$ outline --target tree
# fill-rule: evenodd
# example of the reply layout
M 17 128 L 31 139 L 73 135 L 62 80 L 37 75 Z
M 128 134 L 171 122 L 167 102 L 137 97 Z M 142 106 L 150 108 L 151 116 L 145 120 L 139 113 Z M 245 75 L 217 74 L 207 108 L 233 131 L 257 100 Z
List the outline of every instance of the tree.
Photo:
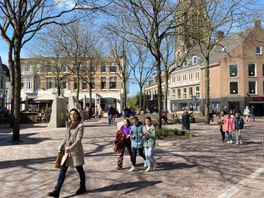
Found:
M 135 42 L 143 45 L 149 49 L 150 53 L 154 59 L 154 64 L 156 69 L 157 75 L 158 93 L 158 107 L 159 117 L 161 117 L 162 111 L 162 80 L 161 76 L 162 54 L 161 47 L 164 40 L 169 34 L 173 34 L 176 27 L 176 17 L 175 17 L 177 6 L 177 2 L 168 0 L 115 0 L 116 10 L 119 11 L 117 17 L 116 15 L 117 21 L 116 23 L 112 22 L 108 28 L 116 34 L 121 36 L 126 35 L 126 40 L 130 42 Z M 159 126 L 161 128 L 161 119 L 160 119 Z M 120 22 L 125 22 L 121 24 Z
M 9 0 L 5 0 L 0 2 L 0 29 L 2 37 L 7 41 L 9 47 L 12 47 L 13 59 L 13 68 L 11 69 L 13 77 L 12 79 L 13 87 L 13 107 L 14 109 L 12 117 L 13 117 L 13 131 L 12 142 L 20 142 L 20 105 L 21 75 L 20 56 L 22 47 L 28 42 L 41 30 L 46 26 L 50 24 L 58 24 L 61 17 L 73 12 L 73 11 L 82 9 L 89 10 L 97 10 L 93 5 L 89 6 L 86 4 L 79 3 L 82 1 L 75 1 L 71 6 L 63 5 L 62 3 L 65 1 L 41 0 L 13 1 Z M 62 6 L 57 5 L 62 4 Z
M 170 35 L 165 38 L 165 42 L 162 52 L 162 61 L 163 67 L 164 85 L 164 111 L 166 112 L 168 111 L 167 107 L 168 101 L 169 83 L 169 77 L 172 72 L 176 67 L 175 68 L 174 53 L 174 36 L 176 35 Z
M 127 107 L 127 103 L 128 87 L 129 78 L 131 71 L 128 65 L 129 60 L 128 59 L 127 55 L 127 51 L 129 51 L 129 45 L 127 41 L 120 36 L 115 34 L 112 33 L 114 32 L 108 31 L 107 32 L 107 36 L 105 36 L 108 41 L 109 46 L 111 55 L 117 65 L 117 69 L 116 74 L 121 81 L 122 81 L 123 91 L 124 91 L 123 108 Z
M 237 0 L 235 1 L 231 0 L 219 1 L 209 0 L 205 1 L 201 0 L 196 2 L 196 6 L 200 8 L 200 13 L 199 17 L 203 18 L 200 20 L 196 20 L 197 25 L 197 29 L 193 29 L 188 35 L 185 35 L 193 38 L 198 46 L 204 60 L 205 86 L 205 111 L 204 109 L 205 117 L 205 124 L 209 124 L 210 116 L 209 117 L 210 99 L 210 55 L 213 49 L 217 46 L 221 46 L 221 42 L 225 36 L 226 36 L 239 27 L 236 24 L 247 23 L 249 19 L 252 20 L 249 16 L 250 12 L 250 6 L 256 1 L 248 0 Z M 191 28 L 190 26 L 186 28 Z
M 148 49 L 144 47 L 144 46 L 137 43 L 133 43 L 135 44 L 132 44 L 131 49 L 128 54 L 129 58 L 129 64 L 132 71 L 133 76 L 132 78 L 132 82 L 136 83 L 139 87 L 139 105 L 141 108 L 144 107 L 144 102 L 145 104 L 144 98 L 143 89 L 146 83 L 153 74 L 155 69 L 155 65 L 153 64 L 152 60 L 149 60 L 149 53 Z

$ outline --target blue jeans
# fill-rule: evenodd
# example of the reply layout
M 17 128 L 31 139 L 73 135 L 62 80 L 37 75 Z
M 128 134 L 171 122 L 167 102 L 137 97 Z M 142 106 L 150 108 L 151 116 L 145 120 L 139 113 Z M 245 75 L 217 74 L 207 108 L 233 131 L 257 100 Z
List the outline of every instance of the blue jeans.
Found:
M 227 132 L 228 141 L 231 141 L 232 139 L 232 132 Z
M 112 114 L 108 114 L 108 124 L 112 124 L 112 120 L 113 118 Z
M 60 170 L 59 176 L 57 181 L 56 190 L 60 192 L 61 189 L 64 182 L 66 173 L 68 169 L 68 167 L 64 165 L 63 165 Z M 77 166 L 74 168 L 76 168 L 79 174 L 80 180 L 80 187 L 85 187 L 85 173 L 83 167 L 84 166 Z
M 145 147 L 145 152 L 146 160 L 148 167 L 153 167 L 154 161 L 154 154 L 153 149 L 155 148 L 149 147 Z

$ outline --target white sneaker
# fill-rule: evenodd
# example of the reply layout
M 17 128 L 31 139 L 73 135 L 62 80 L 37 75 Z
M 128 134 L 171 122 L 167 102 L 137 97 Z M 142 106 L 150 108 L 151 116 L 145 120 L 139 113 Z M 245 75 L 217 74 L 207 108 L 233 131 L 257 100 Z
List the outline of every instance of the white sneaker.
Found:
M 151 171 L 151 167 L 149 167 L 144 171 L 146 172 L 150 172 Z
M 135 166 L 132 166 L 129 171 L 130 172 L 132 172 L 136 170 Z
M 236 142 L 236 145 L 240 144 L 238 143 L 240 142 Z
M 144 166 L 145 168 L 148 167 L 147 164 L 146 160 L 145 162 L 144 160 Z
M 232 140 L 230 140 L 230 144 L 232 144 Z
M 156 170 L 157 166 L 157 163 L 155 159 L 153 165 L 153 170 Z
M 227 141 L 227 144 L 231 143 L 229 142 L 231 141 Z
M 240 144 L 242 144 L 242 140 L 241 139 Z

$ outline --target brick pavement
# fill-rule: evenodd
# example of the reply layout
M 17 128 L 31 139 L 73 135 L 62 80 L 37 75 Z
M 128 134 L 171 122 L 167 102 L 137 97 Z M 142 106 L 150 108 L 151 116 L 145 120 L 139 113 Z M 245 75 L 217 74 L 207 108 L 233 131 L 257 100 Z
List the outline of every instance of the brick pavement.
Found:
M 123 197 L 140 197 L 145 198 L 152 197 L 163 198 L 164 197 L 187 198 L 197 197 L 202 198 L 217 197 L 223 193 L 227 189 L 245 178 L 257 169 L 263 165 L 263 158 L 260 141 L 263 136 L 263 120 L 258 120 L 252 125 L 251 123 L 246 125 L 243 135 L 245 141 L 245 145 L 228 145 L 222 143 L 218 129 L 216 125 L 206 126 L 199 124 L 194 124 L 191 126 L 193 131 L 197 136 L 189 140 L 184 139 L 170 140 L 157 140 L 156 157 L 158 161 L 158 168 L 155 172 L 145 173 L 143 167 L 143 161 L 138 157 L 139 171 L 131 173 L 127 172 L 130 166 L 128 155 L 124 158 L 124 170 L 116 171 L 114 168 L 116 156 L 113 152 L 112 142 L 114 138 L 115 126 L 108 126 L 105 119 L 98 121 L 93 121 L 86 123 L 85 132 L 83 141 L 85 152 L 85 170 L 87 174 L 87 183 L 88 193 L 78 197 L 94 197 L 98 198 Z M 18 145 L 11 145 L 8 141 L 11 136 L 10 129 L 0 129 L 0 151 L 1 155 L 0 166 L 0 197 L 7 198 L 25 197 L 30 198 L 38 198 L 45 197 L 48 191 L 53 190 L 58 174 L 58 170 L 53 167 L 57 148 L 64 134 L 64 129 L 48 129 L 43 125 L 37 125 L 33 127 L 27 126 L 21 131 L 22 143 Z M 77 172 L 73 169 L 70 169 L 61 193 L 61 197 L 73 197 L 74 192 L 77 190 L 79 181 Z M 234 195 L 235 198 L 241 197 L 241 195 Z

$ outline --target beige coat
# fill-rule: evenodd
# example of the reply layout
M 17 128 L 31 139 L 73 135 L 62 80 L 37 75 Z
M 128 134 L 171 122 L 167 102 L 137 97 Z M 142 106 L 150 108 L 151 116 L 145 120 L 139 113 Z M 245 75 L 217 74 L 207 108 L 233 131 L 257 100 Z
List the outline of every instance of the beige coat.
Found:
M 64 138 L 62 142 L 59 147 L 60 150 L 62 150 L 66 147 L 69 147 L 71 150 L 66 160 L 65 165 L 68 166 L 74 167 L 83 165 L 84 163 L 84 155 L 83 146 L 81 142 L 82 140 L 84 129 L 84 128 L 83 124 L 79 124 L 75 129 L 69 130 L 69 128 L 66 129 L 66 133 Z

